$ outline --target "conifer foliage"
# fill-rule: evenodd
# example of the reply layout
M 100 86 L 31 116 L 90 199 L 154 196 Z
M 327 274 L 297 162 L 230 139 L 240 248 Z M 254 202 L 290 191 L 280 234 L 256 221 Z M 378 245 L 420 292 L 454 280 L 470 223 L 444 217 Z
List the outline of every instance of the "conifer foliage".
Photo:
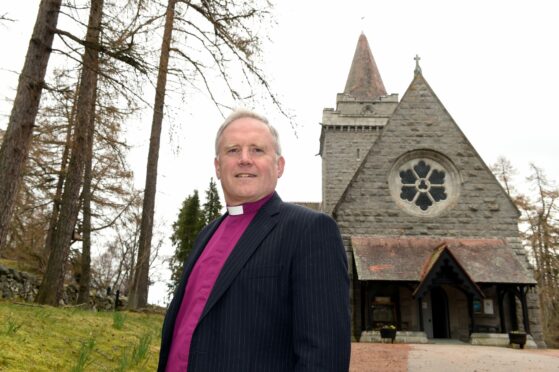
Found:
M 180 279 L 183 269 L 185 261 L 190 254 L 196 237 L 204 225 L 204 220 L 202 211 L 200 207 L 200 202 L 197 190 L 194 190 L 193 194 L 188 196 L 183 202 L 177 220 L 172 224 L 173 232 L 171 239 L 176 251 L 170 261 L 171 277 L 171 281 L 168 285 L 169 289 L 169 294 L 173 293 Z
M 215 182 L 212 177 L 208 190 L 206 190 L 206 201 L 201 209 L 200 202 L 197 189 L 184 200 L 177 219 L 173 224 L 173 232 L 171 240 L 175 248 L 175 252 L 169 263 L 171 272 L 171 280 L 168 285 L 169 291 L 169 296 L 171 296 L 177 287 L 184 268 L 184 263 L 191 253 L 196 238 L 203 227 L 221 215 L 222 205 L 220 201 Z
M 208 190 L 206 190 L 206 201 L 203 206 L 203 215 L 205 224 L 207 224 L 214 220 L 221 215 L 223 207 L 220 201 L 219 195 L 217 190 L 216 183 L 213 178 L 211 178 Z

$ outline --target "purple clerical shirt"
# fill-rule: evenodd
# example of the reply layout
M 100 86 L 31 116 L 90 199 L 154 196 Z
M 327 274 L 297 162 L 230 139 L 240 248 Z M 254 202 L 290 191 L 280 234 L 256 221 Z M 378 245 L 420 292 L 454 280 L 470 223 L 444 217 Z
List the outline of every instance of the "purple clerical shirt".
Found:
M 273 196 L 269 195 L 258 201 L 245 204 L 241 206 L 228 207 L 228 213 L 213 235 L 195 264 L 189 276 L 181 306 L 176 318 L 172 342 L 166 369 L 167 372 L 183 372 L 187 371 L 190 348 L 192 337 L 204 308 L 219 274 L 224 264 L 240 238 L 259 209 Z

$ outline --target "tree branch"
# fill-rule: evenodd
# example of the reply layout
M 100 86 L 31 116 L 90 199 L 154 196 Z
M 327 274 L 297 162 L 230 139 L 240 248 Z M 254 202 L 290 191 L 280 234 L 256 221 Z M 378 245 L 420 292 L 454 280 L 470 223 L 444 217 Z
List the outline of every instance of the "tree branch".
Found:
M 52 32 L 62 37 L 67 37 L 81 45 L 95 50 L 105 54 L 114 58 L 132 67 L 142 73 L 147 75 L 148 68 L 143 62 L 134 58 L 125 52 L 129 50 L 128 49 L 117 51 L 113 51 L 109 49 L 105 46 L 101 44 L 97 43 L 91 43 L 81 39 L 70 33 L 66 31 L 58 29 L 52 29 Z

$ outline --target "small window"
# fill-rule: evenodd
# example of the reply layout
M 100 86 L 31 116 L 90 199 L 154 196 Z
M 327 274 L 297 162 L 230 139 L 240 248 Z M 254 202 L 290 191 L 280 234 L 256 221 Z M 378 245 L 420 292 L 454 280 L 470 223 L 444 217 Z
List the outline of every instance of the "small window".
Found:
M 476 314 L 481 314 L 482 312 L 482 302 L 479 300 L 474 300 L 473 303 L 473 312 Z
M 388 325 L 396 325 L 397 320 L 396 317 L 395 304 L 391 302 L 389 303 L 381 302 L 377 302 L 373 301 L 371 305 L 370 311 L 372 323 L 372 328 L 377 329 L 383 326 Z

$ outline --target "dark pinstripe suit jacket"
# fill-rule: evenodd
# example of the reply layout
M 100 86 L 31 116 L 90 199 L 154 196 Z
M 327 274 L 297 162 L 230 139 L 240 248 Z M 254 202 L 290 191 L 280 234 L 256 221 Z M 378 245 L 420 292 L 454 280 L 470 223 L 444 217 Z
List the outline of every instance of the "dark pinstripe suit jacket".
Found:
M 349 367 L 350 345 L 349 288 L 346 257 L 337 225 L 329 216 L 298 206 L 281 202 L 279 195 L 275 195 L 262 207 L 236 245 L 221 271 L 202 314 L 192 339 L 188 371 L 268 372 L 279 371 L 347 371 Z M 194 264 L 223 217 L 203 229 L 196 242 L 193 252 L 185 265 L 185 272 L 164 321 L 159 366 L 159 371 L 165 371 L 176 318 L 183 296 L 187 280 Z

